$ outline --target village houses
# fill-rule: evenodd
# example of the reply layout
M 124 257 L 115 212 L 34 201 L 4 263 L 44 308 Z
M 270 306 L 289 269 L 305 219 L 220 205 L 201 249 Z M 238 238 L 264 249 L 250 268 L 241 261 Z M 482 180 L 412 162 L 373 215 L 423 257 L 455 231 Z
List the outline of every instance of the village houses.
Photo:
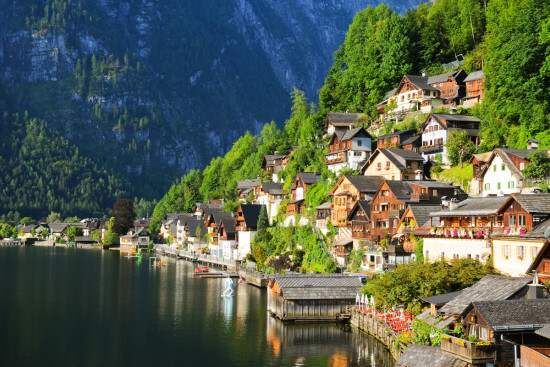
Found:
M 342 168 L 357 169 L 362 161 L 366 160 L 370 156 L 371 150 L 371 145 L 372 137 L 364 128 L 360 127 L 346 130 L 336 130 L 332 136 L 328 146 L 328 154 L 325 155 L 325 164 L 331 172 L 338 173 Z
M 325 124 L 325 128 L 327 131 L 327 135 L 330 136 L 338 130 L 344 131 L 354 128 L 357 123 L 359 118 L 363 114 L 357 113 L 348 113 L 350 112 L 342 113 L 337 113 L 331 112 L 327 114 Z
M 292 201 L 287 204 L 287 213 L 291 215 L 296 214 L 304 214 L 305 206 L 305 195 L 308 187 L 316 183 L 321 179 L 321 174 L 317 172 L 298 172 L 292 180 L 291 193 Z
M 265 206 L 267 210 L 268 218 L 270 223 L 273 223 L 278 214 L 281 202 L 286 195 L 286 190 L 283 189 L 284 183 L 270 182 L 262 182 L 258 189 L 258 193 L 256 197 L 254 202 Z
M 424 173 L 424 160 L 421 155 L 410 150 L 396 149 L 377 149 L 364 164 L 360 170 L 360 174 L 367 176 L 380 176 L 387 180 L 407 181 L 408 180 L 423 180 L 425 176 Z
M 469 108 L 483 101 L 484 97 L 485 78 L 482 70 L 470 73 L 464 80 L 466 88 L 466 96 L 462 99 L 462 103 L 465 108 Z
M 238 209 L 235 219 L 235 229 L 237 233 L 236 240 L 236 244 L 238 252 L 238 259 L 244 260 L 247 254 L 251 252 L 251 244 L 253 239 L 257 232 L 257 227 L 261 209 L 263 205 L 259 204 L 241 204 Z

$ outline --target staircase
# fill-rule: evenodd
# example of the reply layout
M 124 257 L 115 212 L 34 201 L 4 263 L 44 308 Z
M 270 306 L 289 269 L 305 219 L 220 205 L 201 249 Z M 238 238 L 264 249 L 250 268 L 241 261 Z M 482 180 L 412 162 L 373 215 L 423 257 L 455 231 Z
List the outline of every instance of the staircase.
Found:
M 351 238 L 352 236 L 352 232 L 350 228 L 346 227 L 339 227 L 339 232 L 336 238 L 337 240 L 341 240 Z

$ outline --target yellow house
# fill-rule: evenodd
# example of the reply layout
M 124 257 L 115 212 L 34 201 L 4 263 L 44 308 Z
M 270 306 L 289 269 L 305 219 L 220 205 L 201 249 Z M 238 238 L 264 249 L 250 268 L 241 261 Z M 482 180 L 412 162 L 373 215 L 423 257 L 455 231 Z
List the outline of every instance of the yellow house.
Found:
M 367 176 L 380 176 L 387 180 L 395 180 L 399 181 L 414 180 L 422 180 L 424 177 L 423 171 L 424 165 L 424 160 L 421 155 L 411 150 L 395 149 L 387 149 L 381 148 L 376 150 L 366 162 L 360 170 L 360 174 Z

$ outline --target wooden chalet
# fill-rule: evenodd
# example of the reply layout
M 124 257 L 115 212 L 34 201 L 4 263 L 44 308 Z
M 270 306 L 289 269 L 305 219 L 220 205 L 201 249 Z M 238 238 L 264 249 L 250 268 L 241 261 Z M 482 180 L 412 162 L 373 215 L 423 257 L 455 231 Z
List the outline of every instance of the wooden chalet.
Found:
M 352 224 L 351 225 L 352 238 L 357 239 L 363 239 L 370 238 L 369 234 L 370 234 L 371 223 L 370 216 L 371 207 L 370 206 L 370 201 L 364 200 L 358 200 L 352 208 L 348 215 L 347 221 Z
M 533 367 L 550 366 L 550 324 L 548 324 L 534 332 L 535 334 L 542 337 L 544 339 L 538 339 L 541 341 L 536 345 L 521 345 L 520 351 L 521 359 L 521 367 Z
M 479 137 L 479 129 L 481 121 L 479 118 L 465 115 L 449 114 L 431 113 L 419 127 L 419 133 L 422 137 L 422 143 L 419 150 L 425 160 L 435 160 L 437 155 L 441 155 L 442 163 L 448 163 L 447 152 L 445 145 L 449 137 L 451 131 L 466 131 L 473 143 L 478 146 L 480 142 Z
M 347 238 L 335 242 L 331 245 L 333 254 L 336 258 L 338 265 L 342 266 L 346 266 L 348 263 L 349 257 L 353 248 L 353 239 Z
M 443 335 L 441 339 L 441 350 L 466 362 L 475 365 L 487 363 L 502 366 L 518 366 L 521 359 L 520 346 L 539 346 L 544 338 L 534 333 L 550 322 L 550 299 L 512 299 L 514 300 L 478 301 L 470 303 L 459 316 L 458 320 L 463 324 L 464 339 L 449 335 Z M 480 341 L 470 341 L 465 338 L 474 338 Z
M 332 200 L 331 222 L 333 226 L 343 227 L 347 226 L 347 220 L 349 213 L 357 201 L 361 199 L 366 200 L 370 200 L 383 182 L 383 178 L 375 176 L 365 176 L 343 175 L 329 194 Z
M 415 136 L 417 131 L 414 129 L 409 130 L 395 131 L 391 133 L 377 137 L 377 148 L 400 148 L 403 143 L 409 139 Z
M 440 204 L 443 196 L 454 197 L 455 188 L 451 185 L 434 181 L 398 181 L 386 180 L 380 187 L 370 204 L 371 206 L 371 219 L 372 223 L 371 234 L 372 241 L 379 241 L 388 235 L 392 235 L 396 234 L 401 219 L 408 205 L 412 203 L 433 204 Z
M 224 219 L 227 222 L 232 222 L 234 225 L 235 217 L 235 213 L 227 212 L 213 212 L 215 213 L 210 213 L 206 219 L 205 224 L 207 231 L 210 236 L 210 241 L 209 246 L 218 246 L 218 237 L 219 227 Z M 220 254 L 216 256 L 221 256 Z
M 296 213 L 303 214 L 305 209 L 305 197 L 308 187 L 314 184 L 321 179 L 321 173 L 315 172 L 299 172 L 293 180 L 293 184 L 291 187 L 291 191 L 292 201 L 287 204 L 287 214 L 294 214 Z
M 278 181 L 278 173 L 285 168 L 289 158 L 290 154 L 287 155 L 279 154 L 276 150 L 273 155 L 264 155 L 261 167 L 262 167 L 262 170 L 272 175 L 273 181 Z
M 423 225 L 429 222 L 430 218 L 429 213 L 440 210 L 441 206 L 436 204 L 426 205 L 416 205 L 412 203 L 407 207 L 397 227 L 397 234 L 408 234 L 412 233 L 417 230 Z
M 360 174 L 368 176 L 380 176 L 387 180 L 396 180 L 400 181 L 415 180 L 420 180 L 424 179 L 424 160 L 421 155 L 411 150 L 395 149 L 384 149 L 376 150 L 363 165 L 360 170 Z
M 466 94 L 462 100 L 462 104 L 467 108 L 471 107 L 481 102 L 484 98 L 484 93 L 485 81 L 484 72 L 481 70 L 474 72 L 470 73 L 464 80 L 466 90 Z
M 464 84 L 467 74 L 462 70 L 457 70 L 433 76 L 428 78 L 428 84 L 440 91 L 440 96 L 446 105 L 459 105 L 461 100 L 466 94 L 466 89 Z
M 410 150 L 419 153 L 420 148 L 422 143 L 422 139 L 421 135 L 415 135 L 405 140 L 400 144 L 399 148 L 406 150 Z
M 360 291 L 362 284 L 358 277 L 332 274 L 309 274 L 296 276 L 282 275 L 276 275 L 269 281 L 267 296 L 268 312 L 282 320 L 299 321 L 315 320 L 320 321 L 338 321 L 344 314 L 348 314 L 350 308 L 355 302 L 356 296 Z
M 200 219 L 206 219 L 210 213 L 217 212 L 221 212 L 223 209 L 223 200 L 210 200 L 209 202 L 203 203 L 196 203 L 195 210 L 195 216 Z
M 356 169 L 362 161 L 368 158 L 371 152 L 371 146 L 372 136 L 362 127 L 345 130 L 336 130 L 328 144 L 328 154 L 325 155 L 325 163 L 332 172 L 336 173 L 345 167 L 352 169 Z

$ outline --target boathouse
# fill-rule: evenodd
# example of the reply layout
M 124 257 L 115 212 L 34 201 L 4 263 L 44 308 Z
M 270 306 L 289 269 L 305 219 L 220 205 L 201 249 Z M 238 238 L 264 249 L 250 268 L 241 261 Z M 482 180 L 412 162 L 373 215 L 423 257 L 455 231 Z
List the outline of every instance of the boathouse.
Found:
M 309 274 L 307 275 L 282 275 L 273 277 L 268 284 L 268 311 L 273 315 L 284 321 L 319 320 L 337 320 L 350 312 L 350 308 L 355 302 L 356 296 L 360 291 L 362 283 L 358 277 L 332 274 Z

